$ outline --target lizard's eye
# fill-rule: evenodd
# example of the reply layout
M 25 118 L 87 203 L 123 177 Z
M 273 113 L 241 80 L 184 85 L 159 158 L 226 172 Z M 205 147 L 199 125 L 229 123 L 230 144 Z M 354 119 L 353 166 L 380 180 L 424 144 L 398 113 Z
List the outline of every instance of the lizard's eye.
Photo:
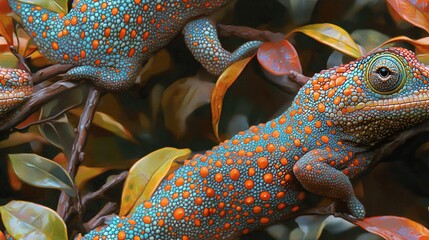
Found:
M 368 64 L 368 68 L 366 70 L 366 80 L 368 85 L 370 89 L 377 93 L 385 95 L 394 93 L 400 90 L 404 85 L 406 81 L 406 75 L 404 63 L 397 56 L 390 53 L 387 53 L 374 56 Z

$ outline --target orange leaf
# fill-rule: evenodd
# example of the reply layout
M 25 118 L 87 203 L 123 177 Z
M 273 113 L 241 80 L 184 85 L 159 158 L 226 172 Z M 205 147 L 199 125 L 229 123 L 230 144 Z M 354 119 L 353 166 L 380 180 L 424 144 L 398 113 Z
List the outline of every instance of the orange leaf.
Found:
M 429 230 L 423 226 L 418 223 L 406 218 L 393 216 L 380 216 L 376 217 L 365 218 L 364 220 L 355 222 L 355 224 L 361 227 L 367 231 L 375 234 L 389 240 L 399 240 L 404 239 L 413 240 L 411 239 L 420 240 L 429 240 Z
M 384 45 L 399 41 L 404 41 L 409 43 L 415 46 L 417 50 L 417 52 L 422 53 L 429 53 L 429 37 L 421 38 L 416 40 L 408 38 L 409 37 L 403 36 L 399 36 L 390 39 L 380 45 L 380 47 L 384 46 Z
M 9 46 L 13 45 L 13 19 L 1 10 L 0 13 L 0 35 L 3 36 Z M 3 1 L 5 1 L 6 0 L 0 0 L 0 9 L 3 9 Z M 7 0 L 6 1 L 6 5 L 7 4 Z
M 223 99 L 228 89 L 235 81 L 250 61 L 254 56 L 243 59 L 234 63 L 227 68 L 222 74 L 217 81 L 211 97 L 212 124 L 213 129 L 216 137 L 220 140 L 218 131 L 218 127 L 221 113 L 222 109 Z
M 425 30 L 425 31 L 429 32 L 429 15 L 423 11 L 419 9 L 420 7 L 412 4 L 412 3 L 407 0 L 387 0 L 387 2 L 394 10 L 397 14 L 405 20 L 414 25 Z
M 284 75 L 288 73 L 292 70 L 297 72 L 302 73 L 302 69 L 298 55 L 297 51 L 290 42 L 286 40 L 283 40 L 279 42 L 266 42 L 261 45 L 258 50 L 257 55 L 258 60 L 261 65 L 270 73 L 274 75 Z
M 6 14 L 12 12 L 12 10 L 9 5 L 8 0 L 0 0 L 0 14 Z
M 300 32 L 316 40 L 337 50 L 345 54 L 353 57 L 358 58 L 362 56 L 360 49 L 356 43 L 346 31 L 340 27 L 336 25 L 328 23 L 323 23 L 319 24 L 312 24 L 297 28 L 291 31 L 285 38 L 289 38 L 292 33 Z

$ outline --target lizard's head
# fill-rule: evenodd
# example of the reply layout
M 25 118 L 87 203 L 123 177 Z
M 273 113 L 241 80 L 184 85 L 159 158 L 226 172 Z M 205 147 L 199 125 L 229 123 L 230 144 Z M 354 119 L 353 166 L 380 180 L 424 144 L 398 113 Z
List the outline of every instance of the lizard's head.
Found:
M 32 94 L 33 88 L 31 80 L 29 78 L 29 74 L 22 70 L 18 69 L 0 68 L 0 119 L 4 117 L 8 113 L 17 107 L 21 104 Z
M 351 140 L 361 144 L 369 144 L 377 142 L 398 132 L 412 127 L 429 118 L 429 67 L 418 61 L 413 52 L 402 48 L 390 48 L 375 52 L 356 61 L 316 74 L 305 86 L 309 88 L 306 93 L 307 99 L 317 105 L 314 110 L 323 114 L 336 131 L 345 133 Z

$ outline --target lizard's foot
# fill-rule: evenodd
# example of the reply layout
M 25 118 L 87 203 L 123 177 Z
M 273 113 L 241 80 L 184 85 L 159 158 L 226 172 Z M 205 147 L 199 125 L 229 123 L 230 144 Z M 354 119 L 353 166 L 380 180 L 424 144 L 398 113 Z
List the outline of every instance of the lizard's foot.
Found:
M 351 196 L 351 198 L 347 200 L 346 199 L 347 206 L 351 214 L 352 215 L 359 220 L 362 220 L 365 216 L 365 210 L 363 205 L 355 196 Z
M 251 41 L 244 44 L 232 53 L 222 48 L 222 47 L 218 38 L 216 27 L 212 20 L 205 17 L 189 22 L 185 27 L 183 31 L 185 37 L 185 41 L 187 46 L 194 56 L 203 66 L 209 72 L 216 75 L 220 75 L 230 64 L 252 55 L 263 42 L 257 41 Z
M 89 80 L 97 87 L 110 92 L 117 92 L 124 91 L 128 89 L 134 85 L 136 77 L 141 67 L 137 66 L 123 66 L 119 68 L 117 67 L 103 67 L 83 66 L 79 66 L 72 69 L 66 74 L 66 78 L 74 80 Z

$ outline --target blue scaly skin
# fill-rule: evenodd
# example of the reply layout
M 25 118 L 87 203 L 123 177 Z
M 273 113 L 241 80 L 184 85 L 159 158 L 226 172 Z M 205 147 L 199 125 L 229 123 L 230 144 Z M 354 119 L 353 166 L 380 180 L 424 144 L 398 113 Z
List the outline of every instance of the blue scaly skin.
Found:
M 114 218 L 108 226 L 91 231 L 81 239 L 175 239 L 179 240 L 198 239 L 234 239 L 241 235 L 276 222 L 291 213 L 299 211 L 308 192 L 344 201 L 354 218 L 361 219 L 365 216 L 364 207 L 355 196 L 349 179 L 354 178 L 371 165 L 374 154 L 373 145 L 403 130 L 413 127 L 429 118 L 429 89 L 428 80 L 429 68 L 417 60 L 413 52 L 400 48 L 388 48 L 371 54 L 356 61 L 330 69 L 314 75 L 301 89 L 289 109 L 277 118 L 244 131 L 202 155 L 196 156 L 164 180 L 150 199 L 138 207 L 135 213 L 128 217 Z
M 23 70 L 17 69 L 6 68 L 0 67 L 0 119 L 5 117 L 12 111 L 19 107 L 22 103 L 26 101 L 33 91 L 33 87 L 32 82 L 28 73 Z
M 67 15 L 54 13 L 40 7 L 25 3 L 20 3 L 15 0 L 9 0 L 12 9 L 22 17 L 25 29 L 32 37 L 41 52 L 55 63 L 73 64 L 77 66 L 68 72 L 68 78 L 73 79 L 89 79 L 98 87 L 112 92 L 123 91 L 131 87 L 143 65 L 153 53 L 163 47 L 172 39 L 189 23 L 202 16 L 208 15 L 231 1 L 231 0 L 123 0 L 102 1 L 84 0 L 78 1 Z M 232 54 L 223 49 L 218 41 L 215 26 L 210 22 L 207 29 L 196 31 L 192 30 L 192 35 L 200 40 L 197 45 L 191 44 L 187 46 L 196 57 L 211 73 L 220 74 L 230 63 L 245 57 L 256 50 L 261 43 L 256 41 L 245 45 Z M 186 38 L 190 33 L 184 31 Z M 211 21 L 205 18 L 203 21 Z M 202 52 L 201 46 L 205 46 Z

